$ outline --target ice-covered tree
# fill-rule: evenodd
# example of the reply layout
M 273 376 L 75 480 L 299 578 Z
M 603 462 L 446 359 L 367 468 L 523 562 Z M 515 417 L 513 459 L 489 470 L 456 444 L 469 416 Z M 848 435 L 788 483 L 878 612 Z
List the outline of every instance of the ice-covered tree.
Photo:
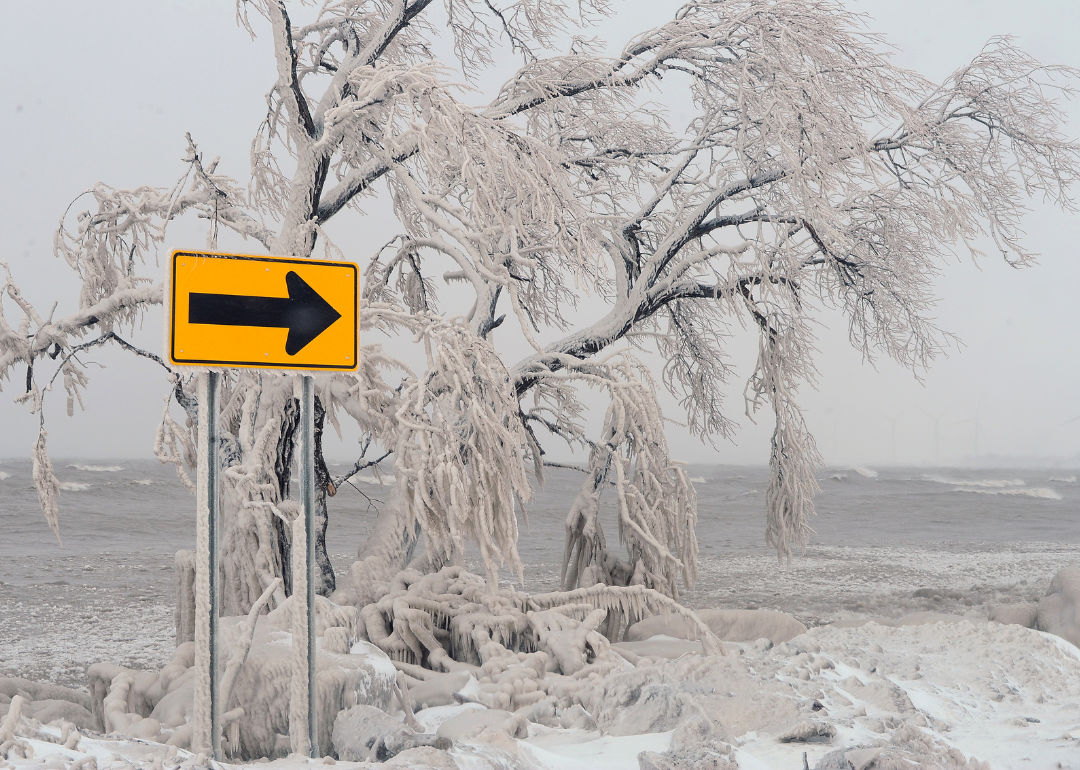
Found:
M 852 344 L 868 358 L 884 354 L 915 370 L 932 360 L 945 339 L 929 315 L 937 264 L 955 249 L 976 254 L 985 237 L 1014 266 L 1032 262 L 1018 228 L 1026 199 L 1037 193 L 1070 210 L 1069 188 L 1080 170 L 1080 145 L 1064 136 L 1058 104 L 1075 72 L 1038 63 L 1000 37 L 939 85 L 894 65 L 858 17 L 825 0 L 693 0 L 616 50 L 574 32 L 616 8 L 605 0 L 336 0 L 313 6 L 269 0 L 241 0 L 237 14 L 247 30 L 274 38 L 267 114 L 251 144 L 251 177 L 242 183 L 219 174 L 189 136 L 184 176 L 172 187 L 93 188 L 90 209 L 65 215 L 54 248 L 83 280 L 77 311 L 59 319 L 30 305 L 7 271 L 0 315 L 0 370 L 42 422 L 31 456 L 42 508 L 55 530 L 59 491 L 46 450 L 45 395 L 62 379 L 69 414 L 89 380 L 79 354 L 96 344 L 128 345 L 122 334 L 163 302 L 153 254 L 167 244 L 167 224 L 182 215 L 208 219 L 211 247 L 224 227 L 278 256 L 338 255 L 323 227 L 382 197 L 391 203 L 401 234 L 379 249 L 343 255 L 365 265 L 360 325 L 366 342 L 359 372 L 317 376 L 318 427 L 354 420 L 365 435 L 356 469 L 380 459 L 393 462 L 397 488 L 339 596 L 365 607 L 406 563 L 422 531 L 428 568 L 457 561 L 473 540 L 493 577 L 501 563 L 518 570 L 516 511 L 543 475 L 544 446 L 558 440 L 589 452 L 583 486 L 568 514 L 563 586 L 575 602 L 599 596 L 593 585 L 645 586 L 673 598 L 695 578 L 695 495 L 687 476 L 670 456 L 656 392 L 663 387 L 678 397 L 691 430 L 707 440 L 727 435 L 732 425 L 722 395 L 730 373 L 724 349 L 729 329 L 741 323 L 760 335 L 758 360 L 744 392 L 747 411 L 768 410 L 775 421 L 766 514 L 768 539 L 783 557 L 805 544 L 819 458 L 797 402 L 799 385 L 815 380 L 813 322 L 827 313 L 845 320 Z M 289 480 L 298 414 L 294 374 L 227 372 L 223 393 L 226 613 L 243 614 L 280 576 L 288 591 Z M 157 435 L 157 455 L 190 478 L 197 411 L 193 374 L 169 369 L 168 399 Z M 521 66 L 493 96 L 457 85 L 505 64 L 511 53 Z M 382 349 L 380 331 L 423 349 L 427 364 L 415 372 Z M 531 350 L 509 361 L 491 343 L 502 323 L 516 324 Z M 603 393 L 609 405 L 598 432 L 588 433 L 579 396 L 585 388 Z M 617 504 L 622 555 L 610 546 L 597 515 L 603 494 Z M 443 311 L 448 283 L 473 300 L 465 313 Z M 323 517 L 336 484 L 319 458 L 319 504 Z M 599 321 L 576 324 L 578 300 L 604 303 Z M 656 350 L 664 364 L 656 380 L 634 350 Z M 336 584 L 320 542 L 323 594 Z

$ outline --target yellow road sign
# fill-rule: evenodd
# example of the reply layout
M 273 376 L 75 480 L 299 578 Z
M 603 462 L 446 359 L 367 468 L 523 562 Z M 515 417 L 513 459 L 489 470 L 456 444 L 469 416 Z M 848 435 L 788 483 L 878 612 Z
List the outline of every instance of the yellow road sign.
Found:
M 358 271 L 356 264 L 291 258 L 178 251 L 173 252 L 169 273 L 167 345 L 169 358 L 174 364 L 195 366 L 327 370 L 354 370 L 357 365 L 358 343 L 357 315 Z

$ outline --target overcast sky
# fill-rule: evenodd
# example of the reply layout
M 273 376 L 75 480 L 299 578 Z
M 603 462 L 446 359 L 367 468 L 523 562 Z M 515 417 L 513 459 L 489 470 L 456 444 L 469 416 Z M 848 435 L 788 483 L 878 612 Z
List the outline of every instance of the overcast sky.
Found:
M 235 23 L 231 0 L 168 2 L 36 2 L 6 3 L 0 50 L 5 77 L 0 85 L 0 252 L 29 298 L 46 313 L 55 298 L 61 313 L 73 310 L 78 286 L 68 266 L 52 255 L 52 237 L 60 215 L 76 195 L 100 180 L 115 186 L 170 185 L 183 174 L 184 132 L 189 130 L 208 158 L 221 155 L 221 170 L 247 183 L 249 142 L 263 115 L 274 66 L 266 33 L 254 42 Z M 869 367 L 846 345 L 843 323 L 822 319 L 819 389 L 806 388 L 802 401 L 824 457 L 831 465 L 954 464 L 1039 460 L 1080 466 L 1080 418 L 1080 342 L 1080 263 L 1077 259 L 1078 219 L 1034 202 L 1026 221 L 1029 246 L 1043 255 L 1039 267 L 1018 272 L 989 257 L 976 267 L 967 259 L 948 264 L 938 282 L 938 322 L 965 342 L 923 376 L 922 382 L 887 360 Z M 847 5 L 872 17 L 869 25 L 896 46 L 895 61 L 939 81 L 968 60 L 994 35 L 1014 34 L 1020 46 L 1044 62 L 1080 66 L 1080 3 L 1033 0 L 1021 3 L 956 0 L 852 0 Z M 93 374 L 85 412 L 65 417 L 62 392 L 53 394 L 47 416 L 54 457 L 150 457 L 165 388 L 161 369 L 113 351 L 93 358 L 107 367 Z M 677 427 L 671 429 L 675 455 L 692 462 L 765 463 L 771 423 L 754 426 L 741 416 L 741 382 L 732 384 L 729 406 L 743 425 L 735 440 L 704 446 Z M 5 381 L 0 399 L 0 457 L 27 457 L 38 420 L 12 401 L 22 382 Z M 613 43 L 669 17 L 680 3 L 613 1 L 621 16 L 603 29 Z M 347 256 L 363 263 L 389 230 L 375 210 L 340 232 Z M 173 226 L 163 250 L 205 247 L 205 227 L 195 221 Z M 733 362 L 742 379 L 751 372 L 756 342 L 747 337 L 732 340 Z M 136 337 L 149 347 L 160 349 L 160 309 Z M 1080 107 L 1072 103 L 1070 135 L 1080 134 Z M 665 412 L 677 420 L 678 410 L 669 400 Z M 345 458 L 352 448 L 339 445 L 333 452 Z

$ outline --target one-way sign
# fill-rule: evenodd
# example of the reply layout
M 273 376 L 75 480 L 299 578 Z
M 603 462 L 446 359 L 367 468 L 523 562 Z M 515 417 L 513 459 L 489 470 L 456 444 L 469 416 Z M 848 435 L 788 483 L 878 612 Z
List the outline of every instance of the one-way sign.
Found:
M 303 259 L 176 251 L 172 255 L 168 296 L 169 305 L 166 346 L 173 364 L 216 367 L 281 368 L 309 370 L 354 370 L 357 365 L 358 342 L 357 321 L 357 266 L 351 263 L 318 261 Z

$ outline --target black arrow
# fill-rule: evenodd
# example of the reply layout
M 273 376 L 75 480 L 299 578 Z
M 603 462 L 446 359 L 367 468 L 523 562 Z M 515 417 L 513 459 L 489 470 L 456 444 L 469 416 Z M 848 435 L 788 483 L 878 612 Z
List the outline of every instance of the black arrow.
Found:
M 289 298 L 202 293 L 189 293 L 189 323 L 200 324 L 284 328 L 290 329 L 284 349 L 289 356 L 295 355 L 342 316 L 314 290 L 294 270 L 285 274 Z

